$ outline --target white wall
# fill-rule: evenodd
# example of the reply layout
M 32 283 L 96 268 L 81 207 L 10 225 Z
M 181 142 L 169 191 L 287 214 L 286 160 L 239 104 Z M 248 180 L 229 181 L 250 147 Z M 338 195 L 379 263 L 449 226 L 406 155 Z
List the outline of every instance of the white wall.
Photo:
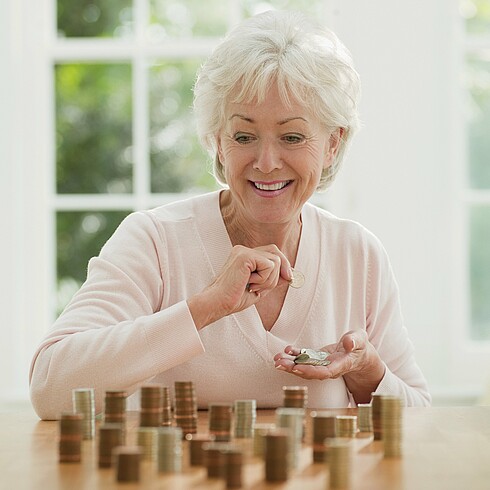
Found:
M 462 331 L 464 325 L 455 323 L 462 320 L 461 291 L 455 283 L 458 279 L 461 259 L 457 237 L 460 224 L 458 214 L 459 198 L 458 179 L 464 126 L 458 111 L 459 81 L 457 69 L 460 51 L 456 0 L 371 0 L 367 2 L 356 0 L 341 0 L 334 2 L 332 22 L 333 28 L 351 51 L 363 83 L 363 99 L 361 110 L 364 127 L 358 135 L 349 157 L 328 199 L 334 211 L 341 215 L 359 220 L 380 237 L 388 251 L 399 283 L 405 320 L 416 349 L 416 355 L 436 395 L 441 393 L 466 394 L 478 391 L 484 383 L 486 373 L 461 369 L 465 363 L 462 346 L 455 345 L 453 333 Z
M 456 0 L 331 0 L 331 25 L 351 51 L 363 82 L 362 118 L 365 126 L 358 135 L 344 168 L 326 197 L 331 209 L 339 215 L 359 220 L 381 238 L 391 258 L 400 286 L 405 319 L 415 346 L 418 360 L 436 394 L 447 389 L 452 394 L 471 392 L 484 384 L 485 372 L 461 368 L 455 332 L 461 331 L 460 293 L 456 283 L 460 266 L 456 236 L 459 232 L 457 217 L 457 166 L 464 134 L 458 122 L 457 55 Z M 49 77 L 44 66 L 47 22 L 44 2 L 12 0 L 0 3 L 0 61 L 3 74 L 0 78 L 0 191 L 2 210 L 2 236 L 0 243 L 3 279 L 1 285 L 0 397 L 11 399 L 27 397 L 27 372 L 33 350 L 46 329 L 54 293 L 46 290 L 51 271 L 47 270 L 46 260 L 53 231 L 47 229 L 49 160 L 51 148 L 45 119 Z

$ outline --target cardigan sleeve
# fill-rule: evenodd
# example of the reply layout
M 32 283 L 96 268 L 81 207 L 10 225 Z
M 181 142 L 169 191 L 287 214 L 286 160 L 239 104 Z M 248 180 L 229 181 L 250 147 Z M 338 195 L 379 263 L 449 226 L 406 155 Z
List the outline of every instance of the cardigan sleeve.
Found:
M 164 289 L 162 269 L 166 267 L 166 258 L 164 240 L 151 217 L 144 213 L 133 213 L 126 218 L 102 249 L 98 257 L 92 258 L 89 263 L 87 279 L 58 319 L 33 356 L 30 372 L 30 389 L 33 406 L 41 419 L 57 419 L 62 411 L 71 410 L 71 390 L 80 387 L 93 387 L 96 394 L 96 412 L 102 411 L 104 392 L 110 389 L 125 389 L 131 394 L 142 384 L 156 375 L 204 352 L 204 348 L 185 300 L 161 307 Z
M 406 406 L 425 406 L 430 405 L 431 399 L 425 377 L 415 361 L 414 348 L 408 336 L 401 312 L 398 286 L 395 279 L 388 257 L 381 243 L 374 237 L 369 245 L 368 260 L 368 277 L 366 301 L 366 330 L 370 341 L 377 350 L 386 367 L 385 374 L 375 393 L 400 396 L 404 399 Z

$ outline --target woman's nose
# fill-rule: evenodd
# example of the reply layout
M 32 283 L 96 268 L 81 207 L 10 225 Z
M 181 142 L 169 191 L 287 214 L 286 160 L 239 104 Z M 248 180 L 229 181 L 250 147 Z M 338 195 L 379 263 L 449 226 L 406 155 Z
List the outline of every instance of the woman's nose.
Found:
M 282 163 L 279 149 L 271 142 L 262 142 L 258 145 L 257 154 L 253 165 L 254 169 L 258 170 L 265 174 L 271 173 L 272 171 L 277 169 L 282 168 Z

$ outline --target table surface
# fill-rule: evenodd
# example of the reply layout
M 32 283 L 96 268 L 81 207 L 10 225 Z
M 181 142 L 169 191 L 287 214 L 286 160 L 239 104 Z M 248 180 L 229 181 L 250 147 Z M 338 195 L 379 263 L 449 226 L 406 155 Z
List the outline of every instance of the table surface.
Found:
M 405 408 L 403 416 L 403 456 L 399 458 L 383 458 L 382 443 L 364 435 L 356 440 L 352 472 L 352 489 L 417 489 L 450 489 L 467 490 L 490 489 L 490 407 L 433 407 L 429 408 Z M 196 489 L 217 490 L 226 488 L 223 480 L 207 479 L 205 468 L 189 467 L 184 460 L 184 471 L 177 475 L 159 474 L 155 463 L 143 462 L 141 468 L 141 481 L 137 484 L 117 483 L 114 468 L 99 469 L 97 463 L 97 444 L 96 440 L 82 441 L 82 463 L 58 464 L 58 422 L 40 421 L 30 410 L 17 413 L 0 413 L 0 489 L 30 490 L 83 489 Z M 302 449 L 299 467 L 284 484 L 269 484 L 264 481 L 264 464 L 259 458 L 248 457 L 243 472 L 243 488 L 283 490 L 308 490 L 328 488 L 328 467 L 320 463 L 312 463 L 312 448 L 306 443 Z M 128 442 L 134 441 L 138 420 L 137 412 L 128 412 Z M 274 411 L 258 411 L 257 422 L 274 422 Z M 207 412 L 200 412 L 199 432 L 206 432 Z M 334 414 L 356 414 L 355 409 L 328 410 Z

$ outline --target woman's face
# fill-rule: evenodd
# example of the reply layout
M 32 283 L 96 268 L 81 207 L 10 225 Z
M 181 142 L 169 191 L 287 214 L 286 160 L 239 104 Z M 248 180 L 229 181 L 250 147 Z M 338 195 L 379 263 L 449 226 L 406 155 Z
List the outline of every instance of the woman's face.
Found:
M 297 220 L 302 207 L 316 189 L 323 170 L 331 165 L 339 140 L 338 133 L 329 134 L 321 124 L 299 104 L 294 102 L 289 106 L 282 103 L 276 86 L 269 91 L 265 100 L 259 104 L 245 104 L 229 103 L 225 115 L 225 125 L 218 137 L 218 151 L 235 208 L 244 218 L 261 223 L 286 223 L 292 220 Z

